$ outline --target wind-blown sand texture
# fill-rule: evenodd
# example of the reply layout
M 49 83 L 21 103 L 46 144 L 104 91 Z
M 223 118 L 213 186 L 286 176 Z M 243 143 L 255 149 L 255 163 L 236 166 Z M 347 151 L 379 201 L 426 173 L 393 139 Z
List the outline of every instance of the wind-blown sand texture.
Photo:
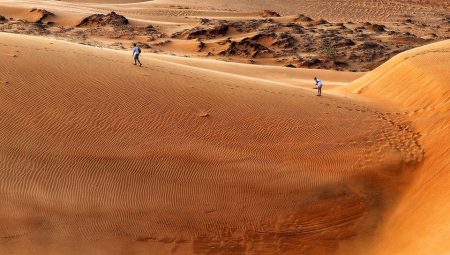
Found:
M 449 254 L 450 184 L 449 165 L 450 91 L 449 86 L 450 40 L 442 41 L 401 53 L 369 73 L 294 68 L 228 62 L 204 57 L 188 58 L 144 49 L 142 68 L 132 65 L 131 52 L 103 47 L 111 39 L 99 36 L 97 47 L 79 44 L 64 35 L 57 40 L 45 32 L 32 35 L 0 33 L 0 254 L 370 254 Z M 164 33 L 176 31 L 182 20 L 187 20 L 182 29 L 190 29 L 202 15 L 232 15 L 239 8 L 238 19 L 254 16 L 257 10 L 247 9 L 253 1 L 186 1 L 180 6 L 168 1 L 84 1 L 89 3 L 46 1 L 18 1 L 0 0 L 0 14 L 15 18 L 7 26 L 22 19 L 30 19 L 22 24 L 38 27 L 54 21 L 58 25 L 76 26 L 88 15 L 120 9 L 132 24 L 159 24 Z M 431 8 L 445 8 L 433 1 L 415 3 L 409 6 L 425 18 Z M 83 25 L 96 32 L 115 31 L 114 24 L 125 21 L 115 15 L 105 31 L 90 23 L 103 21 L 109 17 L 87 21 Z M 314 75 L 326 83 L 323 97 L 317 97 L 312 87 Z M 291 15 L 279 1 L 265 1 L 265 6 L 286 15 Z M 179 42 L 164 49 L 190 51 L 194 49 Z M 324 8 L 331 17 L 336 13 L 334 1 L 318 1 L 328 3 Z M 184 12 L 195 12 L 196 19 L 182 18 Z M 393 1 L 387 4 L 406 6 L 406 1 Z M 171 15 L 177 10 L 183 13 L 179 19 Z M 367 0 L 354 4 L 371 5 Z M 146 12 L 165 12 L 160 16 Z M 326 17 L 318 11 L 316 18 Z

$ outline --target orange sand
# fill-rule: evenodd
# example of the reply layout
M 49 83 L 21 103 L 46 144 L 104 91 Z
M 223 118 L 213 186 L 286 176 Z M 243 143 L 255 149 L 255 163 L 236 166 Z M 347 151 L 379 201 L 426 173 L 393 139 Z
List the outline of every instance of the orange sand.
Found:
M 449 145 L 450 107 L 450 41 L 439 42 L 400 54 L 370 73 L 358 73 L 252 65 L 143 52 L 143 68 L 132 65 L 131 52 L 87 46 L 43 37 L 0 33 L 0 254 L 333 254 L 337 255 L 358 254 L 380 255 L 389 254 L 450 254 L 450 203 Z M 163 24 L 166 31 L 192 26 L 194 21 L 183 16 L 234 16 L 236 10 L 249 12 L 238 14 L 251 19 L 257 12 L 250 1 L 186 1 L 177 9 L 175 1 L 81 1 L 90 3 L 48 1 L 0 0 L 0 14 L 32 21 L 38 17 L 28 11 L 36 6 L 57 14 L 48 19 L 62 25 L 76 25 L 86 15 L 118 9 L 134 22 Z M 357 20 L 353 15 L 363 8 L 369 20 L 398 19 L 395 15 L 377 7 L 413 13 L 425 18 L 433 8 L 443 9 L 436 2 L 408 4 L 404 1 L 344 1 L 337 6 L 335 2 L 327 1 L 323 12 L 317 12 L 318 5 L 309 5 L 307 12 L 316 13 L 318 18 Z M 314 75 L 325 81 L 324 97 L 317 97 L 313 88 Z M 289 15 L 289 10 L 278 1 L 267 1 L 266 7 Z M 340 7 L 349 10 L 346 17 L 337 17 Z M 294 2 L 301 6 L 310 2 Z
M 448 201 L 450 194 L 450 174 L 449 170 L 450 162 L 449 152 L 450 104 L 450 40 L 412 50 L 399 55 L 381 67 L 353 83 L 346 89 L 381 100 L 386 100 L 411 120 L 414 126 L 421 134 L 420 141 L 425 151 L 425 159 L 416 171 L 414 180 L 382 228 L 381 235 L 376 254 L 448 254 L 450 250 L 450 231 L 449 227 L 450 205 Z
M 354 102 L 341 97 L 328 95 L 321 98 L 314 96 L 314 91 L 274 82 L 177 64 L 152 58 L 144 60 L 145 68 L 132 66 L 128 54 L 67 43 L 18 35 L 1 34 L 2 69 L 1 104 L 2 200 L 6 206 L 1 208 L 3 247 L 10 252 L 22 252 L 32 245 L 47 252 L 86 252 L 104 248 L 106 240 L 113 240 L 112 252 L 117 252 L 125 246 L 150 247 L 180 248 L 186 252 L 208 252 L 218 249 L 225 251 L 232 249 L 271 252 L 282 247 L 288 252 L 303 250 L 317 254 L 337 251 L 339 242 L 375 228 L 374 218 L 381 214 L 400 181 L 395 178 L 402 161 L 419 161 L 421 156 L 421 149 L 408 141 L 414 141 L 414 133 L 406 130 L 398 131 L 389 120 L 401 123 L 401 119 L 379 118 L 385 114 L 368 104 Z

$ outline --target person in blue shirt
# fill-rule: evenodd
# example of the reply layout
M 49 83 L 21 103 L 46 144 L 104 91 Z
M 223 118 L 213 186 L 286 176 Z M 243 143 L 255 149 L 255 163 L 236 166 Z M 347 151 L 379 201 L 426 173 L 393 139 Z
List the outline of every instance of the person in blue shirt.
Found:
M 314 77 L 314 79 L 316 83 L 316 87 L 318 91 L 318 92 L 317 96 L 321 96 L 322 89 L 323 85 L 322 81 L 320 80 L 316 77 Z
M 141 67 L 142 65 L 142 64 L 139 59 L 140 53 L 141 55 L 141 50 L 137 44 L 136 43 L 132 44 L 134 45 L 133 52 L 134 61 L 134 65 L 137 65 L 138 62 Z

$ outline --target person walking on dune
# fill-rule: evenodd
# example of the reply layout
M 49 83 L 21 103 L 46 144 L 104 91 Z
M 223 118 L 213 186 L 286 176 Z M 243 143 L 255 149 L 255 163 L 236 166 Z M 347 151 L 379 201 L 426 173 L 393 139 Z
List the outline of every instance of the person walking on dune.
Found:
M 318 91 L 318 92 L 317 96 L 321 96 L 322 89 L 323 85 L 322 81 L 320 80 L 316 77 L 314 77 L 314 79 L 316 83 L 316 87 Z
M 141 53 L 141 49 L 139 47 L 136 43 L 132 44 L 134 45 L 133 52 L 134 61 L 134 65 L 137 65 L 138 62 L 141 67 L 142 65 L 142 64 L 139 59 Z

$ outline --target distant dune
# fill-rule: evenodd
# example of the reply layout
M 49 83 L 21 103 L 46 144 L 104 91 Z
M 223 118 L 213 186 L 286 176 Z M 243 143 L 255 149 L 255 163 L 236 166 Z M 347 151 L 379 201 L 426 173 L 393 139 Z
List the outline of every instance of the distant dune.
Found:
M 385 20 L 393 21 L 400 18 L 405 15 L 414 15 L 419 13 L 424 14 L 429 17 L 433 16 L 433 11 L 449 10 L 450 2 L 447 0 L 436 0 L 432 1 L 420 0 L 413 1 L 401 0 L 392 0 L 388 1 L 378 0 L 357 0 L 359 1 L 349 0 L 334 1 L 324 0 L 305 0 L 301 1 L 295 0 L 264 0 L 255 2 L 255 0 L 230 0 L 226 1 L 220 0 L 186 0 L 182 2 L 174 0 L 156 0 L 155 3 L 164 3 L 189 6 L 200 7 L 208 6 L 212 8 L 224 8 L 234 10 L 259 10 L 270 9 L 281 13 L 284 15 L 295 15 L 301 13 L 307 14 L 317 18 L 322 18 L 337 21 L 345 22 L 349 20 L 356 21 L 376 21 Z M 424 8 L 424 6 L 431 7 L 433 8 Z

